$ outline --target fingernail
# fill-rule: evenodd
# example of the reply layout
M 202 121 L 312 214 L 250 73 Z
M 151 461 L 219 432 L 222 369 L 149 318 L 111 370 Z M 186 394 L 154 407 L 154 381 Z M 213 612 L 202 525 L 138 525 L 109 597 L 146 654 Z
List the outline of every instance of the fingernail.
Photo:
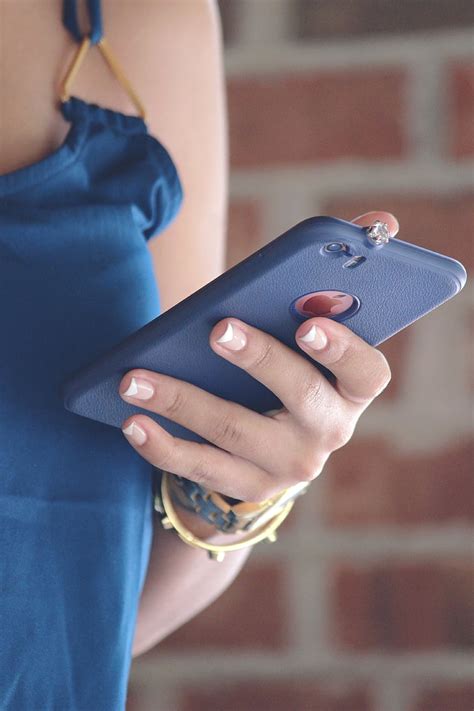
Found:
M 225 332 L 215 341 L 225 348 L 232 351 L 237 351 L 243 349 L 247 342 L 246 336 L 241 329 L 240 329 L 234 324 L 228 322 Z
M 143 379 L 132 377 L 131 381 L 127 390 L 120 394 L 125 396 L 132 397 L 135 399 L 144 400 L 148 400 L 152 398 L 154 394 L 154 387 L 150 382 Z
M 306 344 L 313 349 L 318 350 L 323 349 L 327 344 L 328 340 L 326 335 L 322 329 L 312 324 L 309 330 L 303 335 L 298 335 L 298 339 L 302 341 Z
M 144 444 L 147 439 L 147 434 L 137 423 L 133 421 L 127 428 L 122 428 L 123 433 L 128 437 L 130 437 L 134 443 L 140 445 Z

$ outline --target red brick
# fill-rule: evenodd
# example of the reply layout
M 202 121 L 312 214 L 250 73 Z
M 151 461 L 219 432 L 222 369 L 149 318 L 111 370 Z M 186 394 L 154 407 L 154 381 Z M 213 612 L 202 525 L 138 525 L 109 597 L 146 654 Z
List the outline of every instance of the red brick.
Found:
M 180 650 L 201 650 L 214 648 L 228 650 L 246 648 L 265 650 L 283 649 L 287 646 L 288 624 L 287 573 L 282 563 L 253 561 L 251 556 L 237 577 L 223 594 L 207 608 L 194 618 L 161 642 L 155 649 L 160 652 Z M 278 541 L 273 544 L 262 543 L 258 545 L 278 545 Z
M 454 195 L 417 193 L 403 194 L 375 193 L 355 195 L 348 197 L 335 197 L 325 203 L 322 213 L 349 220 L 370 210 L 384 210 L 394 213 L 400 223 L 399 239 L 448 255 L 461 261 L 467 269 L 474 266 L 474 252 L 471 247 L 472 234 L 474 223 L 474 193 L 470 191 Z
M 376 438 L 360 438 L 356 436 L 349 444 L 333 453 L 330 460 L 330 474 L 327 478 L 323 515 L 328 525 L 341 527 L 350 526 L 437 524 L 464 524 L 474 520 L 474 488 L 472 478 L 472 467 L 474 459 L 474 449 L 471 440 L 456 441 L 448 448 L 440 452 L 408 455 L 399 452 L 389 441 Z M 322 505 L 318 501 L 318 511 Z
M 357 688 L 338 690 L 330 686 L 311 681 L 293 679 L 289 680 L 262 680 L 256 681 L 245 680 L 245 683 L 230 683 L 203 687 L 194 687 L 183 690 L 178 711 L 201 711 L 205 709 L 223 711 L 370 711 L 374 709 L 366 689 Z
M 445 685 L 425 691 L 421 694 L 414 707 L 413 711 L 473 711 L 474 707 L 474 685 L 458 683 L 457 685 Z
M 391 380 L 389 384 L 385 389 L 378 397 L 378 402 L 390 402 L 394 400 L 399 396 L 403 381 L 403 378 L 406 368 L 410 366 L 408 358 L 410 345 L 413 335 L 413 329 L 404 329 L 376 347 L 386 356 L 391 372 Z
M 405 155 L 407 148 L 404 121 L 406 98 L 406 74 L 398 67 L 372 69 L 350 69 L 272 75 L 261 77 L 229 78 L 228 83 L 228 102 L 231 166 L 238 168 L 332 160 L 344 158 L 361 158 L 365 160 L 384 158 L 396 159 Z
M 471 306 L 467 319 L 467 328 L 469 335 L 468 341 L 469 345 L 474 344 L 474 308 Z M 470 357 L 470 354 L 468 354 L 471 364 L 468 375 L 469 382 L 466 384 L 470 392 L 474 392 L 474 358 Z
M 331 607 L 334 642 L 336 647 L 346 650 L 416 651 L 420 650 L 466 650 L 474 646 L 473 633 L 473 612 L 474 600 L 472 594 L 473 571 L 470 561 L 453 562 L 383 563 L 360 569 L 349 562 L 335 566 L 331 578 L 331 593 L 329 597 Z
M 140 711 L 143 707 L 142 699 L 143 699 L 139 683 L 132 681 L 129 684 L 127 691 L 126 704 L 126 711 Z
M 228 217 L 228 223 L 226 261 L 226 269 L 230 268 L 251 254 L 263 245 L 263 235 L 261 207 L 257 201 L 247 200 L 237 201 L 235 200 L 230 203 Z
M 449 77 L 449 84 L 450 104 L 452 112 L 451 119 L 452 132 L 451 141 L 451 153 L 458 158 L 474 156 L 474 62 L 466 63 L 456 63 L 451 66 Z

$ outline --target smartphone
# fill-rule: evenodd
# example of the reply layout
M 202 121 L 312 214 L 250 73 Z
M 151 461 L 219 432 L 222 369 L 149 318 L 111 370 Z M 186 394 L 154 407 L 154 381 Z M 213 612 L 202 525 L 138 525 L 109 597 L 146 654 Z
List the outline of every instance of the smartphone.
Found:
M 339 320 L 368 343 L 376 346 L 457 294 L 466 283 L 466 272 L 460 261 L 395 238 L 385 243 L 377 243 L 371 230 L 337 218 L 319 215 L 302 221 L 117 344 L 94 361 L 69 376 L 61 385 L 64 407 L 71 412 L 117 427 L 132 414 L 142 413 L 152 418 L 173 435 L 196 442 L 207 442 L 204 438 L 167 418 L 126 402 L 117 394 L 121 378 L 131 369 L 142 368 L 163 373 L 187 381 L 216 395 L 260 412 L 282 407 L 282 403 L 271 391 L 240 368 L 214 353 L 209 344 L 209 333 L 218 320 L 232 316 L 272 335 L 308 360 L 331 380 L 332 374 L 300 349 L 293 336 L 301 321 L 317 315 Z

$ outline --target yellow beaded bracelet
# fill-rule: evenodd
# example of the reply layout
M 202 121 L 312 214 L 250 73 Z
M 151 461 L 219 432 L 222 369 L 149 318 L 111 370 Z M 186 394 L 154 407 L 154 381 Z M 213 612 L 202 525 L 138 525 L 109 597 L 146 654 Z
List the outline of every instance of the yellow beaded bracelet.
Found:
M 295 501 L 290 501 L 269 523 L 254 531 L 250 535 L 234 543 L 221 545 L 209 543 L 198 538 L 183 525 L 175 511 L 170 494 L 168 482 L 169 472 L 163 471 L 161 482 L 161 496 L 157 502 L 155 498 L 155 509 L 162 514 L 161 522 L 164 529 L 175 529 L 179 537 L 190 546 L 207 550 L 209 558 L 218 562 L 223 561 L 226 552 L 232 551 L 251 546 L 265 539 L 273 543 L 277 538 L 275 531 L 288 515 L 294 505 Z

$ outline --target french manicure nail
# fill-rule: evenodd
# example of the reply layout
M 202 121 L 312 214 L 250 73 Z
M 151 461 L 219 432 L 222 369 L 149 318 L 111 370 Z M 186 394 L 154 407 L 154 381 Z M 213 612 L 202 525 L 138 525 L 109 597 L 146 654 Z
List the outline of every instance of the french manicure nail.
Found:
M 135 444 L 140 445 L 144 444 L 147 439 L 147 434 L 137 423 L 133 421 L 127 428 L 122 428 L 123 433 L 132 439 Z
M 322 329 L 318 327 L 318 328 L 313 324 L 307 333 L 302 336 L 297 337 L 311 348 L 317 350 L 323 349 L 327 344 L 328 340 L 326 335 Z
M 237 351 L 243 349 L 245 346 L 247 341 L 246 336 L 241 329 L 240 329 L 234 324 L 228 322 L 226 330 L 216 341 L 225 348 L 232 351 Z
M 132 377 L 131 381 L 127 390 L 121 394 L 126 396 L 141 400 L 148 400 L 152 398 L 154 394 L 154 387 L 150 382 L 143 379 Z

